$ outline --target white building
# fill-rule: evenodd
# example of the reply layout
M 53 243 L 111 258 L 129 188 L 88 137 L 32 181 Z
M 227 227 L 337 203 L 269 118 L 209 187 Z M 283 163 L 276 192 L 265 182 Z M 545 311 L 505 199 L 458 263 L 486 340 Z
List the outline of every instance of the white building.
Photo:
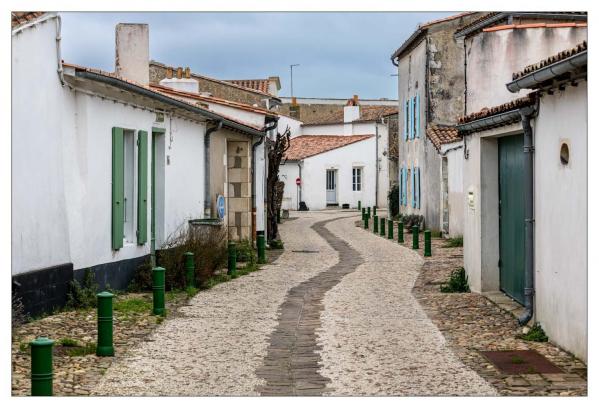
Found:
M 12 26 L 12 270 L 13 290 L 21 297 L 28 312 L 35 314 L 65 303 L 68 283 L 74 278 L 80 279 L 87 267 L 94 271 L 101 287 L 125 288 L 138 265 L 147 260 L 154 248 L 158 248 L 169 235 L 192 220 L 204 217 L 206 190 L 203 182 L 206 171 L 204 138 L 208 129 L 220 124 L 213 137 L 227 137 L 231 134 L 262 138 L 267 134 L 265 130 L 154 90 L 148 86 L 148 26 L 138 24 L 117 26 L 116 74 L 62 63 L 60 52 L 60 16 L 51 14 L 32 14 L 26 23 Z
M 283 209 L 297 210 L 301 201 L 305 202 L 309 210 L 322 210 L 330 206 L 341 206 L 348 203 L 351 208 L 357 208 L 359 200 L 364 207 L 375 205 L 375 193 L 376 175 L 374 170 L 376 142 L 373 134 L 348 136 L 338 135 L 319 135 L 301 136 L 291 139 L 291 145 L 286 154 L 286 158 L 280 169 L 279 177 L 285 184 L 282 206 Z M 297 178 L 301 181 L 300 186 L 296 185 Z
M 465 200 L 464 229 L 464 263 L 472 289 L 481 292 L 500 290 L 525 306 L 526 312 L 519 320 L 523 324 L 532 320 L 541 324 L 551 340 L 583 360 L 587 361 L 587 278 L 588 274 L 587 255 L 587 65 L 586 24 L 579 22 L 568 23 L 512 25 L 490 30 L 465 34 L 468 57 L 468 115 L 460 119 L 458 130 L 463 135 L 466 153 L 463 170 Z M 492 71 L 484 69 L 483 62 L 494 62 Z M 497 103 L 499 97 L 508 102 L 491 108 L 485 108 Z

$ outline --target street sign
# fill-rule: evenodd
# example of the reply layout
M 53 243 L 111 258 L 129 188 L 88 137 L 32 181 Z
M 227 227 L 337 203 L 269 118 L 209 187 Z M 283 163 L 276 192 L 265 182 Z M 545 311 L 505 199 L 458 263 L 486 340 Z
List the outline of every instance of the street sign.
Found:
M 298 176 L 296 179 L 296 185 L 299 185 L 297 186 L 301 185 L 301 180 Z
M 217 198 L 217 214 L 220 219 L 224 219 L 226 210 L 225 207 L 225 200 L 224 196 L 220 195 Z

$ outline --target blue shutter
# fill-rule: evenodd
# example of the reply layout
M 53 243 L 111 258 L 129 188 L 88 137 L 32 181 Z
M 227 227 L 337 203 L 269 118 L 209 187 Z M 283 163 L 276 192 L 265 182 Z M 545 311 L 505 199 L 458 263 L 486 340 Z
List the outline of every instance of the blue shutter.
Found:
M 419 210 L 420 208 L 420 169 L 418 166 L 416 169 L 416 206 Z
M 407 204 L 407 169 L 405 166 L 403 169 L 403 176 L 402 174 L 403 180 L 403 195 L 402 200 L 403 198 L 403 205 L 406 206 Z
M 402 205 L 406 206 L 406 168 L 404 167 L 402 167 L 402 172 L 401 176 L 402 180 L 401 201 Z
M 408 129 L 407 118 L 407 107 L 405 103 L 404 102 L 403 111 L 403 139 L 406 140 L 407 140 L 407 133 Z
M 412 208 L 415 208 L 415 168 L 416 167 L 412 166 L 411 171 L 411 204 Z
M 416 137 L 419 138 L 420 138 L 420 109 L 419 94 L 417 94 L 415 98 L 416 98 Z
M 404 106 L 405 115 L 404 116 L 404 120 L 406 125 L 404 135 L 404 140 L 406 140 L 407 141 L 409 137 L 409 129 L 410 125 L 409 118 L 409 100 L 406 100 Z
M 412 140 L 414 136 L 413 130 L 414 116 L 414 110 L 413 101 L 411 97 L 410 97 L 408 101 L 409 107 L 409 139 Z

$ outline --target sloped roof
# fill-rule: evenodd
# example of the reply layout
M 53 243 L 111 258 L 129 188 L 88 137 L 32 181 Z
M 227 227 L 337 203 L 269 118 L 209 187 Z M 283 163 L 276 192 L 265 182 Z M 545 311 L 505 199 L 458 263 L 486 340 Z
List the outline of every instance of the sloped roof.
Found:
M 241 79 L 239 80 L 224 80 L 227 82 L 240 86 L 247 88 L 253 89 L 265 93 L 269 93 L 269 79 Z
M 453 143 L 462 140 L 462 136 L 459 136 L 457 128 L 454 126 L 449 126 L 433 124 L 427 127 L 426 132 L 427 136 L 431 141 L 438 151 L 443 144 Z
M 375 121 L 385 116 L 398 113 L 398 106 L 376 105 L 370 105 L 366 106 L 360 105 L 360 117 L 353 122 L 362 122 Z M 344 109 L 337 109 L 339 110 L 332 111 L 328 114 L 311 121 L 305 121 L 303 125 L 312 125 L 331 124 L 344 123 Z
M 525 96 L 500 105 L 489 108 L 484 108 L 479 111 L 458 118 L 458 124 L 463 124 L 488 117 L 507 112 L 527 106 L 533 105 L 537 99 L 537 92 L 533 92 Z
M 300 160 L 335 149 L 368 139 L 375 135 L 355 135 L 351 136 L 335 135 L 310 135 L 308 136 L 300 136 L 290 139 L 290 148 L 286 151 L 285 156 L 287 160 Z
M 578 44 L 574 47 L 560 52 L 542 60 L 538 62 L 527 66 L 522 70 L 518 72 L 513 73 L 512 80 L 515 80 L 547 66 L 565 59 L 580 53 L 587 51 L 587 41 L 583 41 L 582 43 Z
M 42 16 L 46 12 L 36 11 L 25 12 L 21 11 L 15 11 L 11 13 L 11 28 L 16 28 L 16 27 L 29 22 L 37 18 Z

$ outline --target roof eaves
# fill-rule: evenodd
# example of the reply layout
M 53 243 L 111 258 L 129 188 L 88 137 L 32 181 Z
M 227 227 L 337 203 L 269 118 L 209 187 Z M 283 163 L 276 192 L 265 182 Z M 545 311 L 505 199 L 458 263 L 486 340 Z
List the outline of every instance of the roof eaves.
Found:
M 409 50 L 415 41 L 425 34 L 426 34 L 427 28 L 418 27 L 416 31 L 393 53 L 390 60 L 394 61 L 400 57 L 404 53 Z

